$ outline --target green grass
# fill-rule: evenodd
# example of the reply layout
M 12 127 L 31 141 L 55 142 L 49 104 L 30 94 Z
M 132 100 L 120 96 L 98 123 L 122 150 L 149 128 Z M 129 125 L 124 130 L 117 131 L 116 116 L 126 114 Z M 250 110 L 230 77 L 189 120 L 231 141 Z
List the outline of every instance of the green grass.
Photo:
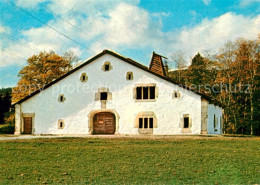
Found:
M 190 184 L 194 183 L 199 184 L 260 184 L 260 138 L 249 138 L 181 137 L 176 137 L 158 138 L 154 137 L 152 138 L 68 138 L 46 139 L 3 141 L 0 142 L 0 184 L 65 184 L 164 184 Z

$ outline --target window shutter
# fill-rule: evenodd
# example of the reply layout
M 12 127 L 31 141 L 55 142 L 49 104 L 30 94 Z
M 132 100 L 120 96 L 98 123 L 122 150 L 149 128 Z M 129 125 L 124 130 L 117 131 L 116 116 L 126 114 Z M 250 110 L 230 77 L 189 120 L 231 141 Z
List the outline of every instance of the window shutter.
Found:
M 193 127 L 192 126 L 192 118 L 190 116 L 189 121 L 189 128 Z

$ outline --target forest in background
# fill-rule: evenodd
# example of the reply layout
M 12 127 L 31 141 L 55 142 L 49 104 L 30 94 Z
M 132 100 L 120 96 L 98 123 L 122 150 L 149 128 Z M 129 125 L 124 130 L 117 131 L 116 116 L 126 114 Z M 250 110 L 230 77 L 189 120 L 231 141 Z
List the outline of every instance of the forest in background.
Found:
M 174 53 L 172 57 L 168 62 L 178 69 L 168 71 L 168 76 L 174 80 L 213 97 L 221 103 L 224 110 L 224 133 L 229 134 L 241 134 L 260 135 L 259 102 L 259 82 L 260 40 L 260 35 L 254 40 L 239 39 L 234 42 L 229 42 L 219 49 L 218 53 L 213 55 L 207 53 L 203 55 L 199 53 L 193 57 L 189 66 L 189 62 L 185 60 L 182 52 L 178 51 Z M 34 55 L 27 60 L 27 65 L 22 68 L 18 74 L 19 80 L 16 87 L 12 88 L 12 100 L 15 102 L 47 84 L 72 69 L 72 63 L 78 60 L 74 53 L 68 52 L 61 56 L 52 51 L 48 52 L 42 52 L 37 55 Z M 11 88 L 0 90 L 0 124 L 4 124 L 13 125 L 7 130 L 14 129 L 14 111 L 11 107 Z
M 190 65 L 188 66 L 181 52 L 176 52 L 170 60 L 177 69 L 168 73 L 168 76 L 176 81 L 180 82 L 197 90 L 215 98 L 217 100 L 222 104 L 224 111 L 224 133 L 235 134 L 243 134 L 260 135 L 259 100 L 259 76 L 260 48 L 260 33 L 256 40 L 252 40 L 238 39 L 234 42 L 227 42 L 224 46 L 220 48 L 217 54 L 203 56 L 199 53 L 193 57 Z

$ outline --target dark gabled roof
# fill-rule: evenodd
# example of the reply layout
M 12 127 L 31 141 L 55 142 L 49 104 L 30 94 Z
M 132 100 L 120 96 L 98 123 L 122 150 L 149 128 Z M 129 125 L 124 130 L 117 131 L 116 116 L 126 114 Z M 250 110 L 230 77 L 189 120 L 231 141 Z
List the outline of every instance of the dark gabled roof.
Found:
M 88 60 L 82 64 L 73 69 L 72 70 L 53 81 L 41 88 L 22 99 L 13 104 L 14 105 L 19 104 L 23 102 L 37 94 L 51 86 L 56 83 L 65 78 L 76 71 L 87 65 L 93 61 L 106 54 L 109 54 L 128 63 L 137 67 L 156 76 L 169 82 L 179 86 L 183 88 L 193 92 L 199 95 L 207 100 L 211 102 L 215 100 L 211 97 L 207 95 L 197 91 L 191 88 L 173 80 L 166 76 L 163 76 L 152 71 L 147 67 L 129 58 L 127 58 L 118 54 L 115 52 L 108 50 L 103 50 L 102 52 L 96 55 Z

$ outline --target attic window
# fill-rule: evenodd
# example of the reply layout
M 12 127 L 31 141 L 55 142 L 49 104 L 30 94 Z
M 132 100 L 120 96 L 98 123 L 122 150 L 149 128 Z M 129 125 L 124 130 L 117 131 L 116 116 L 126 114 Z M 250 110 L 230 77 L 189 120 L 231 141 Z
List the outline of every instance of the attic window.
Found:
M 108 92 L 101 92 L 100 95 L 100 100 L 107 100 L 107 96 L 108 98 L 107 93 Z
M 61 119 L 59 120 L 58 121 L 58 129 L 63 129 L 65 126 L 65 124 L 63 120 Z
M 173 93 L 173 99 L 177 99 L 180 98 L 180 92 L 177 90 L 176 89 Z
M 109 64 L 106 64 L 105 67 L 105 71 L 109 71 Z
M 102 67 L 103 72 L 104 71 L 108 71 L 112 70 L 112 66 L 110 62 L 108 61 L 104 63 Z
M 58 98 L 59 103 L 60 102 L 64 102 L 66 99 L 63 94 L 60 94 Z
M 86 82 L 88 79 L 88 75 L 87 77 L 86 73 L 82 73 L 80 79 L 81 82 Z
M 133 72 L 127 72 L 126 76 L 126 80 L 133 80 Z

